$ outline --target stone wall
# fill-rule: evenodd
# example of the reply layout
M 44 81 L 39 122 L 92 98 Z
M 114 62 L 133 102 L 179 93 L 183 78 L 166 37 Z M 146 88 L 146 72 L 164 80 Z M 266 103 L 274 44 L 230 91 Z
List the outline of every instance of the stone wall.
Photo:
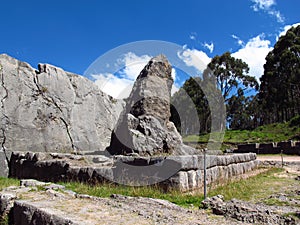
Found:
M 102 156 L 81 156 L 69 154 L 39 153 L 25 152 L 13 152 L 11 160 L 10 176 L 22 179 L 35 179 L 45 181 L 77 181 L 93 183 L 112 182 L 134 185 L 140 185 L 153 184 L 159 181 L 159 186 L 167 190 L 174 189 L 185 192 L 203 188 L 203 183 L 204 155 L 177 156 L 159 157 L 140 157 L 118 156 L 110 158 Z M 210 155 L 206 155 L 207 169 L 207 185 L 213 185 L 227 181 L 234 177 L 255 169 L 259 163 L 256 160 L 256 154 L 250 153 L 246 154 L 237 154 L 220 156 Z
M 280 154 L 282 150 L 283 154 L 297 155 L 300 155 L 300 142 L 288 141 L 284 142 L 272 143 L 264 143 L 258 144 L 258 143 L 238 145 L 238 149 L 237 149 L 233 152 L 240 153 L 248 153 L 250 152 L 258 154 Z
M 217 184 L 227 182 L 231 179 L 235 177 L 256 169 L 258 165 L 258 161 L 256 161 L 256 154 L 249 153 L 247 154 L 240 154 L 212 156 L 213 155 L 207 156 L 207 169 L 206 173 L 207 181 L 207 185 L 213 186 Z M 199 156 L 191 156 L 193 157 L 197 157 L 198 165 L 194 165 L 189 163 L 182 167 L 180 171 L 166 181 L 168 188 L 174 188 L 181 191 L 190 191 L 204 188 L 203 187 L 204 180 L 203 178 L 204 170 L 203 159 L 203 155 Z M 183 159 L 177 159 L 181 161 Z

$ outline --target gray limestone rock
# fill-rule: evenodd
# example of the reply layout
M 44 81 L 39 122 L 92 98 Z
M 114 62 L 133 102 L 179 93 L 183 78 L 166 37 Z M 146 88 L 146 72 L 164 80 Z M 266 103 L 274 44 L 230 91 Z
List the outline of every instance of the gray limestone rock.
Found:
M 7 177 L 9 175 L 8 162 L 6 157 L 5 152 L 4 152 L 0 150 L 0 177 Z
M 202 203 L 206 208 L 211 208 L 214 214 L 220 215 L 224 215 L 226 217 L 230 217 L 243 222 L 257 224 L 296 224 L 295 219 L 287 215 L 287 214 L 291 212 L 289 207 L 288 209 L 281 208 L 280 210 L 275 206 L 269 206 L 257 203 L 255 204 L 239 200 L 233 199 L 230 201 L 225 202 L 222 195 L 217 195 L 219 196 L 214 196 L 210 198 L 205 199 Z
M 172 67 L 164 55 L 160 55 L 151 59 L 141 72 L 134 84 L 132 92 L 127 100 L 126 105 L 112 134 L 111 143 L 108 150 L 111 154 L 129 154 L 136 153 L 142 156 L 164 155 L 173 154 L 177 155 L 188 154 L 193 154 L 194 150 L 183 145 L 181 137 L 173 123 L 169 121 L 170 115 L 170 101 L 171 89 L 173 82 L 171 74 Z
M 0 57 L 0 115 L 1 123 L 0 142 L 7 153 L 14 151 L 55 152 L 102 151 L 109 145 L 111 133 L 123 107 L 123 101 L 116 100 L 102 92 L 93 82 L 83 77 L 65 71 L 59 68 L 46 64 L 39 64 L 37 71 L 28 64 L 17 60 L 3 53 Z M 2 155 L 2 150 L 0 164 L 2 165 L 4 161 Z

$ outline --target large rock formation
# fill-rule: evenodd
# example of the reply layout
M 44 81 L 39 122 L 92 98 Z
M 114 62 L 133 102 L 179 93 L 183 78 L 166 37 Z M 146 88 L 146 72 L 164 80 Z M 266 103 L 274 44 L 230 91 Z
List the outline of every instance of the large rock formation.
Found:
M 172 68 L 165 56 L 161 55 L 152 58 L 139 75 L 133 87 L 133 89 L 126 103 L 126 106 L 121 115 L 115 129 L 112 134 L 111 144 L 108 150 L 111 154 L 127 154 L 136 153 L 142 156 L 149 156 L 167 154 L 192 154 L 194 150 L 184 145 L 181 137 L 173 123 L 169 121 L 171 115 L 170 110 L 170 99 L 173 80 L 171 73 Z
M 123 107 L 122 101 L 118 101 L 101 92 L 97 86 L 92 82 L 83 77 L 65 71 L 59 68 L 46 64 L 39 64 L 38 70 L 33 69 L 29 64 L 19 61 L 7 55 L 0 55 L 0 108 L 1 124 L 0 137 L 1 149 L 0 153 L 1 165 L 4 165 L 3 159 L 8 158 L 11 151 L 30 151 L 59 152 L 90 151 L 103 150 L 110 144 L 110 136 L 116 122 Z M 2 174 L 4 170 L 1 169 L 0 176 L 6 174 Z

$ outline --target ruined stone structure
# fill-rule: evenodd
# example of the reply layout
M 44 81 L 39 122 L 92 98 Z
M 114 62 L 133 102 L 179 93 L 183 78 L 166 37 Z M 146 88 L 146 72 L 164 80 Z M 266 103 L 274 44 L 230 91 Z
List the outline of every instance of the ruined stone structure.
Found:
M 164 55 L 160 55 L 152 58 L 142 71 L 141 71 L 134 84 L 132 92 L 126 102 L 126 105 L 112 134 L 111 142 L 108 150 L 112 155 L 121 154 L 128 154 L 135 153 L 141 156 L 166 155 L 178 155 L 195 154 L 195 150 L 183 144 L 182 139 L 175 126 L 169 119 L 171 115 L 170 110 L 170 103 L 171 89 L 173 82 L 171 74 L 172 67 Z
M 1 73 L 1 130 L 0 139 L 2 146 L 0 157 L 2 168 L 0 176 L 8 175 L 18 178 L 33 178 L 46 181 L 77 180 L 85 182 L 100 182 L 108 181 L 120 184 L 139 185 L 146 185 L 157 184 L 167 190 L 171 188 L 183 191 L 202 189 L 203 182 L 204 156 L 196 150 L 183 144 L 182 140 L 173 123 L 169 121 L 170 113 L 170 94 L 173 81 L 171 74 L 171 66 L 164 55 L 160 55 L 152 58 L 139 75 L 124 108 L 123 102 L 115 100 L 103 93 L 91 82 L 82 77 L 66 72 L 61 69 L 45 64 L 40 64 L 37 71 L 28 65 L 6 55 L 0 55 Z M 233 177 L 247 172 L 257 167 L 256 154 L 240 154 L 238 155 L 208 155 L 206 159 L 207 183 L 211 184 L 229 180 Z M 108 146 L 108 152 L 103 150 Z
M 16 178 L 23 179 L 31 178 L 44 181 L 76 181 L 93 183 L 112 182 L 134 185 L 158 184 L 161 188 L 166 190 L 173 189 L 185 192 L 189 191 L 202 189 L 203 185 L 204 155 L 198 155 L 175 156 L 161 157 L 124 157 L 120 156 L 111 158 L 107 158 L 103 156 L 92 155 L 88 156 L 75 156 L 71 154 L 41 153 L 34 153 L 14 152 L 11 159 L 11 175 Z M 221 155 L 220 156 L 212 155 L 208 155 L 206 159 L 207 177 L 207 184 L 213 186 L 219 183 L 227 182 L 231 179 L 237 176 L 253 170 L 258 166 L 258 161 L 256 161 L 256 155 L 252 153 L 247 154 Z
M 258 154 L 279 154 L 282 152 L 283 154 L 296 155 L 300 155 L 300 142 L 288 141 L 284 142 L 272 143 L 263 143 L 257 144 L 259 143 L 249 144 L 244 144 L 238 145 L 238 149 L 235 150 L 236 153 L 247 153 L 252 152 Z

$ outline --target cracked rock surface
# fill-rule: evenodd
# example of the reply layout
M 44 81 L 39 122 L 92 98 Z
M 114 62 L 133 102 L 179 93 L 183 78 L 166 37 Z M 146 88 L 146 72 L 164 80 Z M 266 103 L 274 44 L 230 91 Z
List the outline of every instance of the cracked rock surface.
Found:
M 108 151 L 112 154 L 116 155 L 123 154 L 137 154 L 141 156 L 168 155 L 175 155 L 196 154 L 195 150 L 183 144 L 182 139 L 175 126 L 169 119 L 171 115 L 170 110 L 171 86 L 172 88 L 173 80 L 171 73 L 172 68 L 165 55 L 158 55 L 150 60 L 140 73 L 135 82 L 129 97 L 126 102 L 126 105 L 112 134 L 111 142 Z
M 104 93 L 91 81 L 83 77 L 65 71 L 59 68 L 46 64 L 39 64 L 37 71 L 26 63 L 17 60 L 3 53 L 0 57 L 0 108 L 1 126 L 0 139 L 1 145 L 0 158 L 8 160 L 11 151 L 36 151 L 53 152 L 96 151 L 103 150 L 109 145 L 111 132 L 123 107 L 123 102 L 114 99 Z M 0 175 L 6 175 L 1 169 Z M 4 164 L 3 159 L 0 164 Z
M 131 197 L 113 194 L 110 198 L 102 198 L 79 194 L 65 189 L 63 186 L 31 180 L 22 180 L 22 187 L 8 187 L 0 192 L 0 217 L 10 212 L 9 216 L 12 224 L 21 224 L 26 225 L 37 224 L 41 225 L 46 224 L 76 224 L 80 225 L 93 224 L 106 224 L 110 225 L 117 224 L 123 224 L 127 225 L 138 224 L 149 224 L 191 225 L 202 224 L 209 225 L 222 224 L 226 225 L 239 224 L 248 224 L 221 217 L 210 217 L 204 210 L 200 210 L 193 208 L 189 209 L 183 208 L 165 200 L 141 197 Z

